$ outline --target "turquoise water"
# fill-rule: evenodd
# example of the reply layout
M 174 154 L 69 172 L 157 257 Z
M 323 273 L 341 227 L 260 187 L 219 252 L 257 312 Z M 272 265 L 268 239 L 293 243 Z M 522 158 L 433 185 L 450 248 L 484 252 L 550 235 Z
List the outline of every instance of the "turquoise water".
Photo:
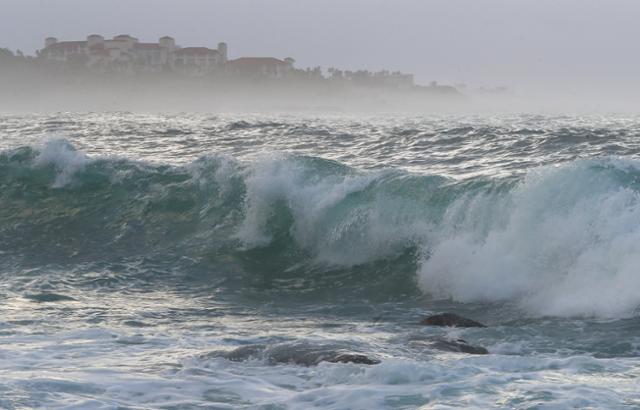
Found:
M 351 409 L 392 408 L 640 408 L 640 317 L 640 228 L 640 118 L 616 116 L 602 117 L 363 117 L 230 115 L 68 114 L 0 117 L 0 369 L 0 408 L 312 408 Z M 349 350 L 381 361 L 376 365 L 323 362 L 316 366 L 296 365 L 296 357 L 313 350 Z M 429 328 L 416 324 L 427 314 L 450 311 L 484 322 L 488 328 Z M 460 338 L 489 350 L 489 356 L 440 351 L 417 342 L 432 338 Z M 266 351 L 229 361 L 224 352 L 256 344 Z

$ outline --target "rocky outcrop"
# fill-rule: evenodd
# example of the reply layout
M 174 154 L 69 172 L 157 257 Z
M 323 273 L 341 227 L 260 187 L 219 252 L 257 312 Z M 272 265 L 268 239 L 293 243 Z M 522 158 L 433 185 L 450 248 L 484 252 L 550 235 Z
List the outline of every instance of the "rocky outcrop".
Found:
M 220 357 L 233 361 L 243 361 L 251 359 L 258 359 L 265 360 L 271 364 L 294 364 L 306 366 L 315 366 L 322 362 L 337 363 L 350 363 L 370 365 L 380 364 L 379 360 L 360 353 L 353 352 L 345 349 L 315 345 L 304 343 L 280 343 L 282 344 L 268 345 L 257 344 L 242 346 L 230 351 L 218 351 L 205 355 L 205 358 Z
M 239 347 L 230 351 L 215 351 L 208 354 L 206 358 L 217 357 L 222 357 L 228 360 L 237 362 L 249 360 L 251 358 L 257 358 L 262 355 L 262 354 L 268 346 L 261 344 L 252 344 Z
M 439 350 L 454 352 L 473 354 L 487 354 L 489 353 L 487 349 L 483 347 L 470 345 L 466 340 L 462 339 L 439 339 L 441 340 L 436 340 L 431 343 L 429 347 Z
M 469 328 L 472 327 L 481 327 L 479 328 L 487 327 L 483 324 L 478 322 L 458 315 L 454 313 L 442 313 L 427 317 L 420 322 L 420 324 L 428 326 L 436 326 L 459 327 Z
M 342 352 L 344 353 L 338 353 L 332 357 L 326 360 L 327 361 L 333 363 L 354 363 L 359 364 L 372 365 L 379 364 L 380 360 L 373 358 L 367 356 L 362 354 L 354 353 Z

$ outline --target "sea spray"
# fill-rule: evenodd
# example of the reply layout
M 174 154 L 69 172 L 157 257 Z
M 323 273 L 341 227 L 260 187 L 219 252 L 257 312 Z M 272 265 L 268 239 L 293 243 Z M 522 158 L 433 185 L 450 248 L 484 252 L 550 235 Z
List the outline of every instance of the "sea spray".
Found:
M 52 187 L 57 188 L 61 187 L 70 182 L 75 173 L 82 170 L 90 160 L 84 153 L 79 152 L 67 141 L 63 139 L 54 139 L 46 142 L 42 149 L 34 160 L 34 166 L 41 167 L 53 166 L 56 170 L 57 175 Z
M 425 294 L 466 302 L 510 302 L 535 315 L 550 315 L 618 317 L 632 314 L 640 303 L 636 270 L 640 248 L 640 204 L 637 161 L 610 159 L 579 160 L 567 165 L 533 169 L 520 179 L 479 177 L 460 181 L 390 169 L 364 172 L 320 158 L 275 153 L 244 162 L 225 156 L 207 156 L 185 166 L 132 162 L 121 158 L 87 156 L 65 141 L 55 140 L 36 148 L 25 147 L 1 153 L 3 208 L 0 215 L 4 222 L 0 231 L 4 252 L 60 261 L 66 258 L 113 260 L 136 257 L 158 258 L 170 255 L 212 267 L 223 260 L 255 275 L 263 275 L 261 267 L 269 266 L 271 276 L 285 275 L 298 265 L 298 274 L 319 276 L 383 263 L 402 257 L 414 257 L 419 266 L 412 274 Z M 394 277 L 393 264 L 381 270 L 371 268 L 371 275 Z M 225 274 L 214 268 L 214 276 Z
M 617 317 L 633 314 L 640 304 L 640 297 L 636 291 L 640 283 L 637 267 L 640 262 L 640 199 L 637 180 L 640 175 L 637 162 L 610 159 L 580 161 L 564 166 L 533 170 L 506 196 L 494 199 L 495 208 L 486 208 L 484 201 L 468 202 L 465 213 L 476 216 L 459 224 L 454 231 L 445 233 L 423 261 L 419 274 L 420 287 L 426 292 L 464 302 L 481 301 L 514 301 L 531 313 L 542 315 L 586 315 Z M 487 221 L 488 229 L 479 230 L 475 220 L 480 217 Z M 479 215 L 476 206 L 482 210 Z

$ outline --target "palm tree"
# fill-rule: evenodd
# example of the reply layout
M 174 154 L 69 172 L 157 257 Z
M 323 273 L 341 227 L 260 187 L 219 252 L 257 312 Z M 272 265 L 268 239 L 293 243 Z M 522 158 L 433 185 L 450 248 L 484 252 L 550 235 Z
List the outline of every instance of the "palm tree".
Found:
M 0 58 L 10 58 L 14 57 L 14 54 L 10 49 L 6 48 L 0 48 Z

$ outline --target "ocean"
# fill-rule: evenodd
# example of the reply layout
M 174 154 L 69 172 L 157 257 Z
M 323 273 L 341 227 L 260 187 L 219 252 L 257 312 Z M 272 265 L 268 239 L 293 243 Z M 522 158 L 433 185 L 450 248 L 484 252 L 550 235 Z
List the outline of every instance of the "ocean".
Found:
M 162 115 L 119 112 L 0 115 L 0 409 L 417 409 L 475 408 L 479 409 L 640 408 L 640 117 L 613 115 L 498 115 L 366 116 L 295 114 Z M 450 312 L 484 323 L 485 327 L 436 327 L 419 324 L 426 316 Z M 488 351 L 487 355 L 456 351 L 459 340 Z

